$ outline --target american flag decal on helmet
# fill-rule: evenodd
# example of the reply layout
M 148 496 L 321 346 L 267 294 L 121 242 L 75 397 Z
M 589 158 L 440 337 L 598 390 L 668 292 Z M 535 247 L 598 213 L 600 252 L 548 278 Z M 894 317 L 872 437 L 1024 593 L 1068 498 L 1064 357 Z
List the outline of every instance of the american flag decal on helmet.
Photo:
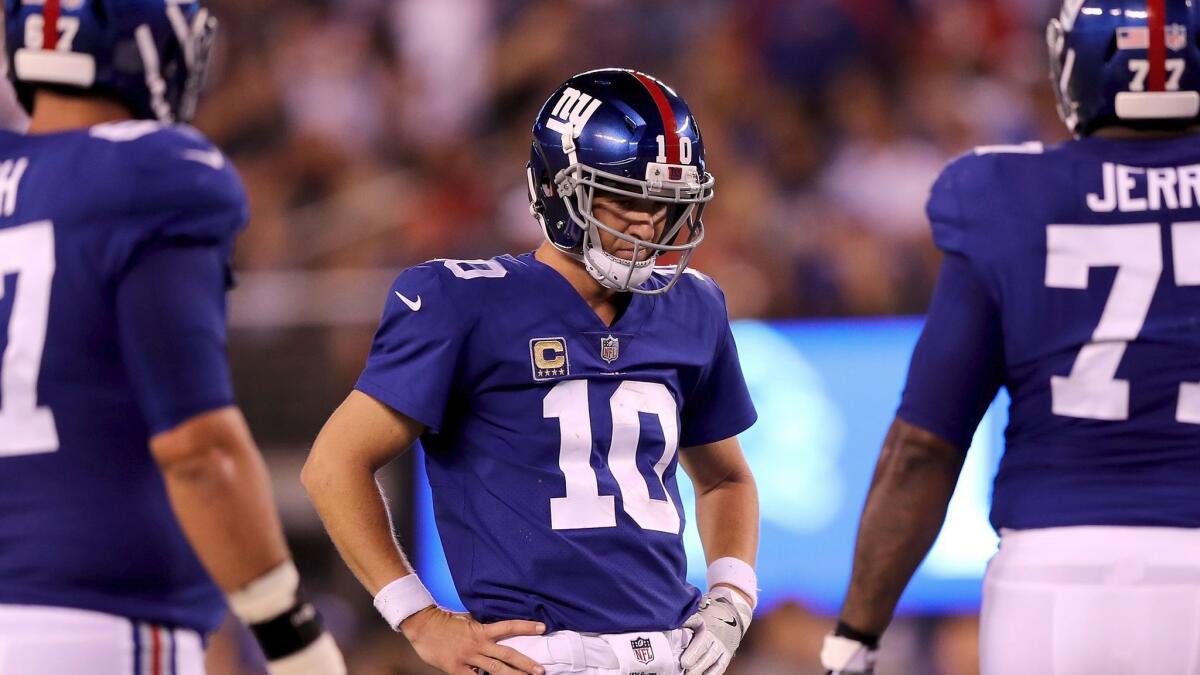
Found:
M 1147 27 L 1139 26 L 1119 27 L 1116 31 L 1116 45 L 1118 50 L 1148 50 L 1150 46 L 1150 32 Z M 1164 42 L 1167 49 L 1177 52 L 1187 48 L 1187 30 L 1185 25 L 1175 23 L 1165 27 Z
M 1141 50 L 1148 49 L 1149 45 L 1149 32 L 1147 28 L 1138 26 L 1136 27 L 1121 27 L 1116 30 L 1116 45 L 1119 50 Z

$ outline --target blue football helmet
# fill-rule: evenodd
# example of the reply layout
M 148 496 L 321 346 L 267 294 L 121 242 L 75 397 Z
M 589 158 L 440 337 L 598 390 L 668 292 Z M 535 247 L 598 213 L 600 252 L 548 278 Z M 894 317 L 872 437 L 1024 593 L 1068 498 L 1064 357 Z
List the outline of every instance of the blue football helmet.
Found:
M 81 91 L 114 99 L 126 105 L 137 119 L 154 119 L 164 123 L 187 122 L 193 116 L 205 77 L 217 22 L 196 0 L 6 0 L 6 39 L 10 76 L 25 108 L 32 112 L 34 90 L 40 86 Z
M 715 180 L 705 169 L 704 141 L 688 106 L 669 86 L 641 72 L 623 69 L 602 69 L 576 75 L 559 87 L 542 108 L 534 125 L 531 157 L 527 171 L 531 209 L 549 243 L 581 261 L 590 274 L 607 288 L 645 294 L 665 293 L 677 282 L 704 236 L 701 216 L 705 204 L 712 199 Z M 611 229 L 592 214 L 596 191 L 666 204 L 666 225 L 657 240 L 651 241 Z M 653 271 L 659 254 L 680 253 L 678 264 L 660 269 L 672 274 L 668 283 L 659 288 L 641 288 Z M 630 261 L 604 251 L 600 231 L 634 245 Z
M 1052 19 L 1047 29 L 1052 79 L 1059 105 L 1060 116 L 1073 133 L 1083 137 L 1104 126 L 1115 125 L 1138 127 L 1188 126 L 1200 115 L 1200 11 L 1195 0 L 1066 0 L 1058 18 Z

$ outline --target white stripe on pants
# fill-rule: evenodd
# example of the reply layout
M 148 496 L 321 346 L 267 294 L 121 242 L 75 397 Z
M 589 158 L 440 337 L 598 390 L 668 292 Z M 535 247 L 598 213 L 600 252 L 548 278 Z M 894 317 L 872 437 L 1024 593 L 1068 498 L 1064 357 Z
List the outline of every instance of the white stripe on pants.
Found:
M 1115 527 L 1088 526 L 1002 532 L 1000 549 L 989 564 L 984 583 L 980 649 L 982 675 L 1200 675 L 1200 530 L 1177 528 Z
M 627 675 L 631 673 L 644 673 L 648 675 L 682 675 L 682 669 L 679 664 L 679 658 L 691 639 L 692 631 L 688 629 L 678 629 L 673 631 L 599 635 L 560 631 L 545 636 L 512 638 L 499 642 L 522 653 L 545 667 L 547 675 Z
M 204 656 L 201 638 L 196 632 L 180 629 L 169 630 L 139 624 L 140 634 L 151 639 L 135 651 L 134 623 L 126 618 L 84 610 L 38 606 L 0 605 L 0 675 L 153 675 L 156 656 L 160 675 L 204 675 Z M 158 633 L 159 649 L 153 650 L 153 633 Z

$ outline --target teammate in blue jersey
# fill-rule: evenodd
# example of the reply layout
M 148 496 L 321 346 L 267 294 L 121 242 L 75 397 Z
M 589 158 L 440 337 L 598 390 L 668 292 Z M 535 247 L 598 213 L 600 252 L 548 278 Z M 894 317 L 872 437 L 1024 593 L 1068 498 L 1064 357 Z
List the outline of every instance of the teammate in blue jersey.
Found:
M 339 675 L 346 672 L 339 651 L 302 595 L 271 499 L 266 468 L 234 403 L 225 351 L 225 296 L 232 239 L 248 218 L 240 179 L 219 151 L 190 127 L 172 125 L 191 116 L 216 22 L 196 2 L 151 0 L 7 0 L 6 34 L 13 84 L 32 115 L 29 135 L 0 132 L 0 670 L 5 675 L 197 675 L 204 672 L 203 641 L 223 621 L 227 604 L 258 636 L 274 675 Z
M 991 520 L 1002 540 L 985 576 L 980 655 L 984 675 L 1200 674 L 1200 301 L 1200 8 L 1188 0 L 1068 0 L 1048 30 L 1054 80 L 1063 119 L 1078 138 L 1055 147 L 981 148 L 953 162 L 934 185 L 928 208 L 936 243 L 946 254 L 924 332 L 915 350 L 902 402 L 882 452 L 860 525 L 851 584 L 835 634 L 826 641 L 825 665 L 838 672 L 869 672 L 876 641 L 888 623 L 905 584 L 935 539 L 976 425 L 1001 385 L 1012 396 L 1006 448 L 994 486 Z
M 425 661 L 448 673 L 636 673 L 720 675 L 731 659 L 751 618 L 756 597 L 757 501 L 755 485 L 735 437 L 757 419 L 739 365 L 721 291 L 711 279 L 685 266 L 703 236 L 701 212 L 714 193 L 698 128 L 685 102 L 660 81 L 635 71 L 607 69 L 577 75 L 554 92 L 537 118 L 528 179 L 532 211 L 547 239 L 536 252 L 487 260 L 434 260 L 403 272 L 387 292 L 387 305 L 364 372 L 353 391 L 320 433 L 302 477 L 340 551 L 393 629 L 402 630 Z M 455 583 L 470 617 L 451 615 L 436 606 L 395 543 L 373 473 L 419 440 L 423 443 L 437 524 Z M 710 564 L 707 595 L 688 585 L 682 534 L 685 525 L 676 474 L 681 464 L 696 485 L 698 526 Z M 654 266 L 668 252 L 682 256 L 676 266 Z

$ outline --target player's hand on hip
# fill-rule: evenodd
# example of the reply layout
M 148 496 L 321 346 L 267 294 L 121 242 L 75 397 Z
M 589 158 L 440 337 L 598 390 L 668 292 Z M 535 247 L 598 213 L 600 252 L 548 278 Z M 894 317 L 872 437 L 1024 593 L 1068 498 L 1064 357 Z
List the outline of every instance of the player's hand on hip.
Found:
M 693 630 L 693 637 L 679 659 L 685 675 L 721 675 L 729 665 L 743 637 L 752 617 L 752 610 L 748 602 L 730 588 L 718 586 L 705 595 L 697 612 L 684 623 L 683 627 Z
M 877 654 L 876 650 L 854 639 L 829 633 L 825 638 L 821 654 L 822 666 L 827 669 L 828 675 L 874 675 L 874 670 Z
M 450 675 L 474 675 L 481 672 L 493 675 L 544 675 L 544 668 L 532 659 L 511 648 L 497 644 L 499 640 L 520 636 L 539 636 L 545 632 L 544 624 L 531 621 L 512 620 L 489 624 L 482 624 L 471 619 L 469 615 L 449 612 L 437 606 L 431 606 L 405 619 L 401 626 L 401 630 L 424 662 Z

